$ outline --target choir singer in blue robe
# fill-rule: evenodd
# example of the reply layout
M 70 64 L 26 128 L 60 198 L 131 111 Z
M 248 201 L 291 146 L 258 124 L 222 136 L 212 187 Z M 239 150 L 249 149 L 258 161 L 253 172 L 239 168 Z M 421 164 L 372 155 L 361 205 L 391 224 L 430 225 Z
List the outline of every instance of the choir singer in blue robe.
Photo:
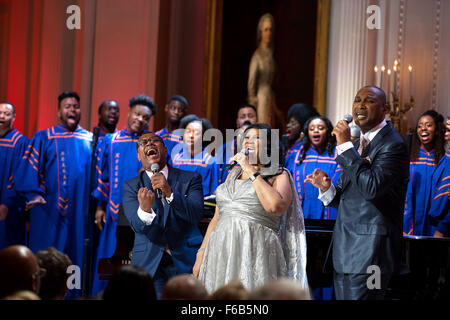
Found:
M 58 96 L 58 124 L 47 129 L 36 132 L 27 149 L 17 171 L 16 180 L 16 191 L 27 199 L 26 207 L 30 210 L 30 224 L 29 247 L 34 252 L 52 247 L 67 254 L 82 274 L 85 232 L 85 227 L 88 211 L 90 166 L 92 133 L 78 125 L 81 117 L 80 98 L 76 92 L 67 91 Z M 72 298 L 82 293 L 76 286 L 67 295 Z

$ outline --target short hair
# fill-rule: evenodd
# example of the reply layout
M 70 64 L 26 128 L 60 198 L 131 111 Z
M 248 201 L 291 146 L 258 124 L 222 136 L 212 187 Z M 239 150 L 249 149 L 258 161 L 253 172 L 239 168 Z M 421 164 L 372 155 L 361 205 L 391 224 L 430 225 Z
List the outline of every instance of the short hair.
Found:
M 201 123 L 202 129 L 202 134 L 204 134 L 208 129 L 212 129 L 213 127 L 211 123 L 208 119 L 204 118 L 200 118 L 193 114 L 189 114 L 184 117 L 180 120 L 180 129 L 186 129 L 187 126 L 192 122 L 196 121 Z M 203 149 L 207 146 L 209 145 L 209 141 L 203 140 L 202 138 L 202 147 Z
M 117 269 L 108 283 L 103 293 L 103 299 L 106 300 L 149 301 L 156 300 L 156 292 L 153 280 L 148 271 L 141 267 L 134 265 L 125 265 Z
M 44 300 L 54 299 L 62 295 L 66 287 L 66 283 L 69 276 L 67 273 L 67 269 L 72 263 L 71 259 L 65 254 L 52 247 L 46 248 L 48 249 L 38 251 L 36 255 L 40 267 L 47 270 L 46 274 L 41 279 L 41 284 L 39 292 L 39 296 Z
M 204 118 L 200 118 L 197 116 L 193 114 L 188 114 L 190 115 L 187 115 L 180 120 L 180 128 L 182 129 L 186 129 L 187 126 L 192 122 L 197 121 L 201 123 L 202 127 L 202 132 L 204 132 L 209 129 L 212 129 L 213 127 L 211 123 L 208 119 Z
M 19 290 L 3 298 L 2 300 L 41 300 L 41 298 L 33 292 L 28 290 Z
M 299 122 L 302 133 L 305 124 L 308 119 L 314 116 L 319 116 L 319 114 L 316 109 L 312 106 L 307 104 L 301 103 L 296 103 L 291 106 L 288 111 L 287 119 L 288 121 L 292 117 Z
M 75 98 L 79 104 L 80 102 L 80 98 L 78 94 L 76 92 L 72 91 L 63 91 L 58 97 L 58 108 L 59 110 L 62 101 L 67 98 Z
M 273 279 L 267 282 L 263 285 L 259 287 L 254 289 L 249 295 L 249 300 L 311 300 L 311 296 L 309 290 L 305 288 L 298 282 L 294 280 L 282 277 L 284 278 Z
M 109 102 L 115 102 L 118 106 L 118 102 L 116 100 L 112 99 L 109 99 L 104 101 L 99 105 L 98 110 L 98 114 L 100 115 L 102 109 L 108 101 Z
M 246 300 L 248 297 L 249 292 L 246 289 L 240 281 L 232 281 L 227 284 L 220 287 L 214 292 L 210 295 L 209 299 L 214 300 Z
M 182 103 L 187 107 L 189 106 L 189 104 L 187 100 L 184 96 L 178 95 L 174 95 L 168 99 L 167 104 L 168 104 L 172 101 L 178 101 Z
M 154 102 L 153 99 L 148 96 L 144 94 L 141 94 L 131 98 L 130 97 L 129 104 L 130 109 L 136 105 L 144 105 L 148 107 L 151 111 L 153 116 L 157 111 L 157 106 Z
M 238 106 L 237 113 L 242 109 L 245 108 L 252 108 L 255 112 L 257 115 L 257 110 L 255 106 L 250 104 L 242 104 Z
M 15 111 L 15 107 L 11 102 L 7 101 L 2 101 L 4 102 L 0 102 L 0 104 L 7 104 L 11 106 L 12 107 L 13 115 L 14 117 L 16 113 Z
M 161 300 L 202 300 L 207 298 L 208 294 L 206 289 L 201 281 L 196 277 L 191 274 L 180 274 L 173 277 L 167 281 L 162 290 L 161 296 Z
M 383 106 L 386 105 L 387 101 L 386 94 L 384 90 L 379 87 L 372 85 L 369 85 L 365 86 L 359 90 L 358 89 L 358 93 L 361 89 L 368 88 L 376 89 L 380 94 L 382 96 L 380 96 Z

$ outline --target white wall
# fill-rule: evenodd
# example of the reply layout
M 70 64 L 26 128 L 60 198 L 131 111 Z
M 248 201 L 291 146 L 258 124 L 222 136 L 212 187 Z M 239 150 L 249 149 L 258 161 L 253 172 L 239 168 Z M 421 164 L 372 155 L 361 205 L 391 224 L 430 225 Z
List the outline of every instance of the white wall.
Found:
M 407 68 L 410 63 L 413 67 L 413 83 L 415 107 L 406 114 L 409 128 L 413 128 L 420 114 L 428 109 L 434 109 L 446 116 L 450 116 L 450 0 L 332 0 L 331 8 L 327 102 L 327 115 L 334 123 L 351 110 L 352 101 L 359 87 L 369 84 L 376 84 L 373 66 L 385 64 L 391 68 L 395 59 L 399 59 L 400 65 L 399 89 L 401 102 L 409 101 L 409 76 Z M 366 12 L 367 7 L 372 4 L 379 5 L 381 14 L 381 29 L 369 30 L 366 26 L 366 21 L 369 16 Z

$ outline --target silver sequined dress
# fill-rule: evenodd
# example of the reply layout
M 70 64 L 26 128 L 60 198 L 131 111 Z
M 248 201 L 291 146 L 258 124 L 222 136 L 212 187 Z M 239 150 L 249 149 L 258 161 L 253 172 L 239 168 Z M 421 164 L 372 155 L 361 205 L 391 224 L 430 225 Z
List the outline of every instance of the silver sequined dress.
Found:
M 216 192 L 216 200 L 219 211 L 219 219 L 207 242 L 202 263 L 199 274 L 199 278 L 204 284 L 209 293 L 234 280 L 240 281 L 247 289 L 251 290 L 262 285 L 269 280 L 281 277 L 287 277 L 297 280 L 307 287 L 306 270 L 306 243 L 304 229 L 303 216 L 291 177 L 291 186 L 293 190 L 293 201 L 288 211 L 281 217 L 269 215 L 262 206 L 250 181 L 237 179 L 242 171 L 239 167 L 235 167 L 224 184 L 219 186 Z

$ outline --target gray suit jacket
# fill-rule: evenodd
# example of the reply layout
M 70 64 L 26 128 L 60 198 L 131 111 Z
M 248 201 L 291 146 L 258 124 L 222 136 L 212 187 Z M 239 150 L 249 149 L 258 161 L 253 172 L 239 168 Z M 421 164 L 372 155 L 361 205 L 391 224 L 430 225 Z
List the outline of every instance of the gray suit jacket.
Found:
M 336 158 L 337 163 L 344 169 L 336 186 L 337 194 L 330 205 L 338 209 L 337 219 L 335 224 L 332 243 L 333 255 L 333 266 L 336 273 L 367 273 L 367 266 L 376 265 L 381 268 L 381 273 L 390 274 L 398 272 L 400 268 L 401 258 L 403 212 L 407 185 L 409 177 L 409 158 L 406 144 L 402 136 L 393 127 L 388 121 L 386 126 L 382 128 L 366 148 L 361 156 L 357 152 L 359 141 L 356 142 L 355 147 L 344 152 Z

